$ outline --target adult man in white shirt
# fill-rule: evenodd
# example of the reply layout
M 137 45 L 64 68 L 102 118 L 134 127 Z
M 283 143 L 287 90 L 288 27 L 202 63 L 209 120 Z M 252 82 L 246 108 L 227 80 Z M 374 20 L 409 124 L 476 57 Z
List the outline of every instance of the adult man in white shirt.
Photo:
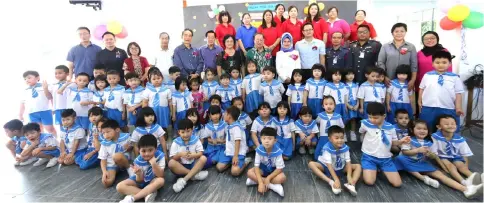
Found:
M 153 59 L 152 65 L 160 69 L 164 79 L 164 82 L 167 82 L 171 80 L 169 76 L 168 70 L 172 65 L 173 67 L 173 49 L 169 49 L 169 43 L 170 37 L 167 32 L 164 32 L 160 33 L 159 37 L 161 44 L 161 50 L 157 52 L 154 58 Z

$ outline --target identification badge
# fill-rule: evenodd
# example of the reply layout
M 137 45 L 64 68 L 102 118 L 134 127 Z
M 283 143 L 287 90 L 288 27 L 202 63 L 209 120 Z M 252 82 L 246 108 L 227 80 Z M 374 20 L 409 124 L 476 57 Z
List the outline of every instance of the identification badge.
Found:
M 120 54 L 121 55 L 119 51 L 117 51 L 116 54 L 116 58 L 120 58 Z
M 360 51 L 359 59 L 360 58 L 364 58 L 365 53 L 362 51 Z
M 333 59 L 333 64 L 336 64 L 338 60 L 338 57 L 336 55 Z

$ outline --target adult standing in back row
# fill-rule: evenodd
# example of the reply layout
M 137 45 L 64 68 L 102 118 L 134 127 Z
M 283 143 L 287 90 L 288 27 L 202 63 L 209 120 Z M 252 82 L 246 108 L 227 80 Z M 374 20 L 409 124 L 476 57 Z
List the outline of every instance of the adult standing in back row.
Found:
M 291 34 L 293 38 L 294 44 L 301 40 L 302 39 L 302 35 L 301 30 L 303 23 L 297 19 L 298 14 L 298 10 L 297 7 L 293 6 L 291 6 L 288 8 L 289 18 L 283 23 L 282 24 L 282 28 L 281 32 L 283 33 L 287 32 Z
M 355 72 L 355 76 L 354 81 L 360 84 L 366 81 L 365 75 L 368 67 L 375 67 L 377 64 L 378 56 L 382 46 L 380 42 L 374 40 L 370 40 L 370 29 L 368 25 L 360 25 L 357 30 L 358 40 L 350 43 L 349 48 L 352 55 L 352 60 L 350 66 Z
M 68 54 L 67 59 L 67 65 L 69 69 L 69 78 L 71 79 L 75 78 L 72 76 L 84 72 L 88 74 L 92 77 L 93 75 L 93 70 L 95 65 L 96 56 L 99 51 L 101 51 L 101 47 L 94 44 L 90 41 L 90 30 L 86 27 L 80 27 L 76 30 L 81 40 L 80 44 L 77 45 L 71 48 Z
M 174 49 L 174 53 L 173 60 L 175 66 L 179 67 L 181 71 L 180 76 L 184 78 L 198 78 L 203 70 L 204 62 L 199 50 L 191 45 L 193 34 L 193 30 L 186 28 L 182 33 L 183 43 Z
M 236 36 L 236 31 L 231 22 L 232 19 L 230 14 L 226 11 L 221 11 L 218 16 L 218 20 L 219 24 L 216 26 L 215 33 L 217 37 L 218 43 L 218 45 L 225 49 L 225 47 L 223 44 L 223 40 L 226 35 L 229 35 Z
M 118 72 L 120 76 L 119 84 L 124 86 L 126 85 L 124 77 L 124 73 L 123 66 L 125 60 L 128 56 L 125 50 L 116 47 L 116 39 L 114 34 L 110 32 L 105 32 L 102 37 L 105 47 L 102 51 L 98 52 L 96 59 L 96 64 L 101 64 L 105 66 L 107 71 L 114 70 Z
M 312 3 L 311 5 L 310 3 L 308 10 L 309 10 L 305 21 L 307 22 L 311 22 L 313 24 L 314 32 L 314 38 L 324 41 L 326 43 L 328 37 L 328 25 L 323 17 L 321 16 L 320 11 L 319 5 L 316 3 Z
M 330 7 L 327 12 L 328 18 L 327 22 L 328 26 L 328 38 L 326 44 L 327 47 L 333 46 L 332 45 L 331 37 L 334 32 L 342 32 L 343 34 L 343 38 L 341 41 L 341 45 L 344 45 L 346 40 L 349 38 L 350 34 L 350 27 L 348 23 L 343 19 L 339 19 L 338 16 L 338 8 L 334 7 Z
M 257 32 L 262 34 L 264 39 L 264 47 L 267 49 L 271 50 L 271 54 L 272 58 L 271 65 L 275 67 L 275 61 L 276 55 L 280 48 L 279 44 L 280 42 L 280 38 L 282 34 L 281 29 L 276 26 L 276 23 L 273 16 L 272 11 L 266 9 L 263 13 L 264 20 L 263 20 L 261 25 L 258 29 Z M 260 67 L 261 69 L 264 67 Z
M 374 40 L 376 40 L 377 34 L 372 24 L 366 21 L 365 22 L 366 15 L 366 11 L 362 10 L 358 10 L 355 14 L 355 20 L 350 26 L 351 34 L 349 39 L 351 43 L 352 42 L 358 40 L 358 34 L 357 32 L 359 25 L 368 25 L 368 26 L 370 30 L 370 38 Z

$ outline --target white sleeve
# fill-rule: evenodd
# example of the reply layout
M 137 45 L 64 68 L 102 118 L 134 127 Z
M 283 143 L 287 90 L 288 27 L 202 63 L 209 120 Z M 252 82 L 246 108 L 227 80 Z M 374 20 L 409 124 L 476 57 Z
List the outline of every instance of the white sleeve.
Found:
M 254 122 L 252 125 L 251 130 L 251 132 L 258 132 L 259 124 L 258 122 Z
M 133 131 L 132 135 L 131 133 L 130 141 L 134 143 L 138 143 L 140 138 L 141 138 L 142 135 L 138 132 L 136 130 L 134 131 Z
M 160 168 L 164 169 L 165 167 L 165 156 L 163 156 L 157 163 Z
M 331 92 L 331 88 L 326 87 L 326 84 L 323 91 L 323 95 L 326 96 L 330 95 Z
M 164 136 L 166 132 L 164 131 L 162 127 L 157 128 L 159 129 L 153 134 L 155 134 L 157 138 L 163 137 Z
M 345 127 L 345 125 L 342 118 L 341 117 L 338 121 L 338 126 L 339 126 L 344 129 Z
M 276 165 L 276 169 L 283 169 L 285 167 L 284 162 L 282 155 L 278 155 L 280 156 L 276 157 L 275 164 Z
M 210 137 L 210 130 L 206 128 L 205 127 L 202 131 L 201 136 L 202 140 L 203 139 Z
M 54 94 L 54 90 L 55 86 L 54 84 L 50 84 L 49 86 L 48 84 L 48 91 L 52 94 Z M 55 94 L 57 94 L 56 92 Z
M 306 86 L 305 84 L 304 90 L 308 91 L 309 93 L 310 89 L 310 85 L 306 83 Z
M 177 101 L 176 97 L 172 99 L 172 106 L 176 106 L 175 107 L 177 106 Z M 176 112 L 176 108 L 175 109 Z
M 398 141 L 398 137 L 396 133 L 396 131 L 397 130 L 394 129 L 390 130 L 390 132 L 392 141 Z
M 405 143 L 401 145 L 401 149 L 402 151 L 407 150 L 411 150 L 411 145 L 407 143 Z
M 320 124 L 321 123 L 321 119 L 319 115 L 316 117 L 316 123 Z
M 387 89 L 387 91 L 386 92 L 391 94 L 393 90 L 394 86 L 393 88 L 393 85 L 390 85 Z
M 179 148 L 178 144 L 177 144 L 174 142 L 173 141 L 169 151 L 170 152 L 169 157 L 171 157 L 175 156 L 178 152 Z
M 427 74 L 424 74 L 424 75 L 421 81 L 419 88 L 421 89 L 425 89 L 427 85 L 426 84 L 428 79 Z
M 346 151 L 348 152 L 345 152 L 343 156 L 344 156 L 345 163 L 346 162 L 351 162 L 350 150 Z
M 167 99 L 170 100 L 172 100 L 172 92 L 170 91 L 168 91 L 167 95 Z
M 87 93 L 88 96 L 88 100 L 86 101 L 93 101 L 93 96 L 94 96 L 93 92 L 91 92 Z
M 189 99 L 190 103 L 194 104 L 193 103 L 194 99 L 192 95 L 193 94 L 189 94 Z
M 241 86 L 241 89 L 245 89 L 246 83 L 247 83 L 246 80 L 247 79 L 243 79 Z
M 320 156 L 318 160 L 319 160 L 324 163 L 328 164 L 332 164 L 332 157 L 331 153 L 327 152 L 328 151 L 323 151 L 322 155 Z
M 289 127 L 290 127 L 290 131 L 292 132 L 296 131 L 296 128 L 294 122 L 290 122 Z
M 458 76 L 455 80 L 454 86 L 455 84 L 454 89 L 456 94 L 463 93 L 464 93 L 464 89 L 462 80 L 461 80 Z
M 251 120 L 250 116 L 247 116 L 246 120 L 245 118 L 246 125 L 251 125 L 252 123 L 252 118 Z
M 233 135 L 234 140 L 242 140 L 242 132 L 244 132 L 244 130 L 242 129 L 238 129 L 240 130 L 232 130 L 232 135 L 233 133 L 232 137 Z
M 461 142 L 463 143 L 459 143 L 456 147 L 459 155 L 465 157 L 472 156 L 473 154 L 467 143 L 468 142 Z
M 98 159 L 105 160 L 106 160 L 108 155 L 107 156 L 106 146 L 101 145 L 100 149 L 98 153 Z
M 259 154 L 257 153 L 255 153 L 254 166 L 255 167 L 259 167 L 260 165 L 261 159 L 260 161 L 261 158 Z
M 149 96 L 150 94 L 149 91 L 151 90 L 145 89 L 142 94 L 142 99 L 145 100 L 149 100 Z
M 365 88 L 364 87 L 360 87 L 358 90 L 357 97 L 359 99 L 364 99 L 364 94 Z
M 125 93 L 123 93 L 122 96 L 123 104 L 129 104 L 129 94 Z
M 362 124 L 359 129 L 359 133 L 363 134 L 367 132 L 367 128 L 366 125 Z
M 292 97 L 291 93 L 292 95 L 292 91 L 288 86 L 287 92 L 286 90 L 286 95 L 290 97 L 291 95 Z M 292 102 L 290 101 L 289 101 L 287 102 Z
M 438 155 L 438 147 L 439 149 L 438 141 L 432 137 L 432 144 L 430 148 L 430 152 L 434 153 L 434 154 Z
M 263 95 L 264 93 L 264 88 L 261 83 L 261 86 L 259 88 L 259 94 Z
M 296 124 L 295 127 L 295 133 L 302 133 L 302 131 Z
M 315 125 L 312 130 L 312 133 L 319 133 L 319 129 L 317 125 Z
M 198 140 L 196 144 L 196 149 L 195 147 L 196 153 L 201 152 L 203 152 L 204 151 L 203 146 L 200 140 Z
M 53 137 L 49 138 L 48 137 L 45 141 L 46 148 L 47 147 L 57 147 L 57 142 L 55 138 Z
M 282 96 L 283 92 L 284 94 L 285 89 L 283 85 L 281 83 L 279 86 L 279 90 Z
M 80 128 L 81 129 L 76 130 L 75 135 L 74 133 L 74 138 L 77 139 L 81 139 L 85 138 L 86 134 L 85 135 L 85 130 Z

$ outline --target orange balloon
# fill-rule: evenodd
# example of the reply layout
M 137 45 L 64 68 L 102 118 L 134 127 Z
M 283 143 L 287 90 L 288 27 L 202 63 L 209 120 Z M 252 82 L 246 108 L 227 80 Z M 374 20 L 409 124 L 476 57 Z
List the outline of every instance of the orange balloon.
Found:
M 446 16 L 444 17 L 440 20 L 440 27 L 444 30 L 453 30 L 453 29 L 461 27 L 462 23 L 463 22 L 455 22 L 451 20 Z

